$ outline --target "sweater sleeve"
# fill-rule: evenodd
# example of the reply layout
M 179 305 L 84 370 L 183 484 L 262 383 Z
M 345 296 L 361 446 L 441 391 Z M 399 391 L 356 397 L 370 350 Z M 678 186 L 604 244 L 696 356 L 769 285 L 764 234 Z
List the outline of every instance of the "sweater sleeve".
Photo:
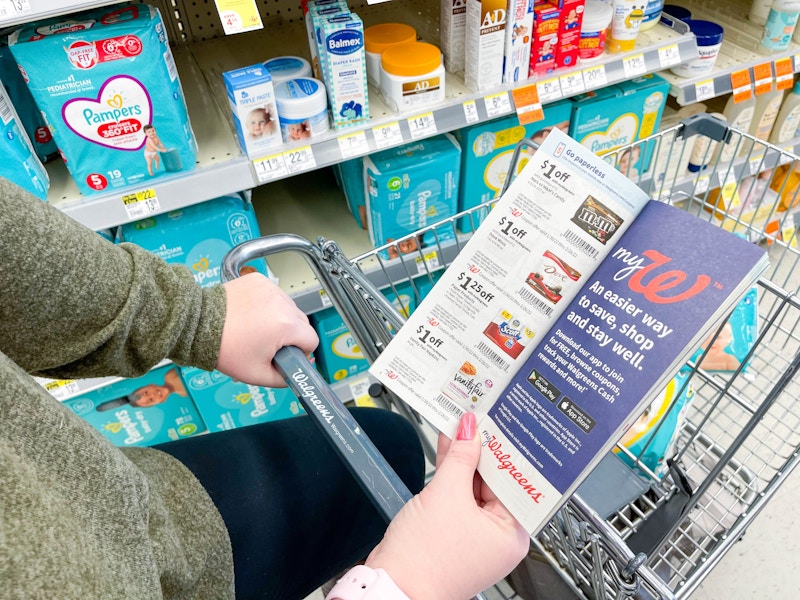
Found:
M 0 350 L 29 372 L 48 377 L 138 376 L 165 358 L 209 370 L 216 365 L 225 313 L 225 293 L 222 287 L 200 288 L 187 267 L 167 264 L 156 256 L 132 244 L 115 245 L 5 180 L 0 181 Z

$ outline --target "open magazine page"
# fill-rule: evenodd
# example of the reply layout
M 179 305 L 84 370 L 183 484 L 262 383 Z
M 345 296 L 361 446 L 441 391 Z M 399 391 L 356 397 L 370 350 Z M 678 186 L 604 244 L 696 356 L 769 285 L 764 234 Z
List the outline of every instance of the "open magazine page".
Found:
M 618 242 L 610 254 L 587 280 L 575 299 L 556 321 L 477 428 L 485 444 L 478 469 L 489 487 L 532 534 L 537 532 L 630 426 L 629 433 L 636 434 L 634 420 L 666 385 L 712 329 L 719 324 L 767 265 L 766 253 L 761 248 L 673 206 L 651 200 Z
M 420 306 L 370 369 L 371 373 L 440 430 L 451 436 L 463 411 L 472 410 L 481 420 L 548 330 L 649 199 L 644 192 L 615 169 L 562 132 L 553 130 Z

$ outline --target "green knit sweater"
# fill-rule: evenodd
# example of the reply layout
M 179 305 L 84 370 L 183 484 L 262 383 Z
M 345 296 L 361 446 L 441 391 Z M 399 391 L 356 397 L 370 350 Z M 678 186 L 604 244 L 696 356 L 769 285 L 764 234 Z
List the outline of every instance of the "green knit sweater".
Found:
M 220 515 L 199 483 L 183 465 L 164 453 L 146 448 L 118 449 L 45 392 L 28 374 L 57 378 L 141 375 L 166 356 L 176 363 L 212 369 L 216 362 L 225 310 L 223 288 L 200 289 L 187 268 L 171 266 L 134 245 L 114 245 L 6 181 L 0 179 L 0 599 L 233 598 L 233 570 L 230 542 Z

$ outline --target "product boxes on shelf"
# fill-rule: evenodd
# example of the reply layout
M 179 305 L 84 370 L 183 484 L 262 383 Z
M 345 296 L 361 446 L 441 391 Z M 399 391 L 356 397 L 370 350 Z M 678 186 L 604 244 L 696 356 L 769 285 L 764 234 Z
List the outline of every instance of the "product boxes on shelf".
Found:
M 319 29 L 319 51 L 320 65 L 328 91 L 328 97 L 333 124 L 336 129 L 352 126 L 370 120 L 369 107 L 365 47 L 364 46 L 364 28 L 361 20 L 354 12 L 321 19 Z
M 318 41 L 318 30 L 320 19 L 328 16 L 332 16 L 342 14 L 349 14 L 349 8 L 344 0 L 318 0 L 315 2 L 309 2 L 304 16 L 310 51 L 312 72 L 315 78 L 322 80 L 323 76 L 320 63 L 320 57 Z
M 223 73 L 228 98 L 241 147 L 249 157 L 263 156 L 272 147 L 280 145 L 282 141 L 271 75 L 263 65 L 258 64 Z
M 372 243 L 377 247 L 403 237 L 457 213 L 457 205 L 461 150 L 455 138 L 448 133 L 402 146 L 378 152 L 364 158 L 365 183 L 367 187 L 367 211 L 369 232 Z M 400 251 L 404 253 L 416 251 L 419 243 L 425 245 L 437 241 L 430 232 L 420 240 L 408 240 L 401 245 Z M 440 233 L 438 241 L 443 241 L 442 236 L 452 229 L 445 228 Z
M 314 353 L 317 369 L 329 383 L 339 381 L 367 370 L 369 365 L 357 343 L 342 318 L 335 309 L 331 308 L 310 315 L 309 320 L 319 336 L 320 342 Z
M 237 195 L 230 195 L 123 225 L 119 229 L 120 241 L 132 242 L 159 256 L 168 262 L 184 264 L 191 270 L 196 281 L 205 288 L 221 283 L 221 263 L 229 250 L 240 243 L 258 237 L 260 233 L 252 207 Z M 264 259 L 257 259 L 247 263 L 241 270 L 242 274 L 255 270 L 265 275 L 270 275 Z
M 579 57 L 582 20 L 584 11 L 585 0 L 558 0 L 558 6 L 561 13 L 559 29 L 559 39 L 556 54 L 556 68 L 574 67 L 577 63 Z
M 5 87 L 0 83 L 0 133 L 2 137 L 0 144 L 0 177 L 4 177 L 42 200 L 46 200 L 49 187 L 49 177 L 47 172 L 36 154 L 32 143 L 22 126 L 18 115 L 8 97 Z
M 463 211 L 492 200 L 498 197 L 506 181 L 513 153 L 517 145 L 522 139 L 529 138 L 538 144 L 552 128 L 557 127 L 566 133 L 568 131 L 572 106 L 570 100 L 563 100 L 544 106 L 544 119 L 522 126 L 517 116 L 513 115 L 484 123 L 480 123 L 457 131 L 456 136 L 462 146 L 458 211 Z M 458 221 L 459 230 L 472 231 L 481 221 L 482 213 L 471 218 L 465 217 Z M 523 153 L 517 165 L 517 174 L 527 163 L 527 153 Z
M 465 66 L 466 18 L 466 8 L 467 0 L 440 0 L 440 46 L 443 54 L 445 67 L 448 72 L 454 73 L 463 71 Z
M 512 83 L 528 78 L 534 18 L 533 8 L 534 0 L 509 0 L 506 19 L 504 67 L 504 83 Z
M 557 5 L 550 2 L 535 3 L 534 10 L 534 27 L 533 40 L 531 48 L 529 75 L 531 76 L 543 74 L 553 70 L 556 65 L 556 54 L 558 46 L 561 13 Z
M 165 365 L 137 378 L 123 379 L 64 402 L 74 413 L 81 417 L 117 446 L 149 446 L 189 437 L 205 431 L 205 426 L 181 378 L 178 368 L 173 365 Z
M 143 4 L 128 5 L 94 10 L 25 25 L 9 36 L 9 47 L 81 193 L 89 195 L 135 185 L 151 185 L 152 178 L 195 168 L 197 150 L 174 60 L 168 43 L 165 26 L 157 9 Z
M 474 90 L 481 90 L 502 85 L 505 48 L 505 37 L 507 0 L 467 0 L 466 19 L 465 82 L 468 87 Z
M 574 103 L 569 135 L 596 154 L 601 155 L 631 144 L 656 132 L 658 128 L 670 85 L 658 75 L 645 75 L 594 91 L 582 94 L 573 99 Z M 653 148 L 653 144 L 631 147 L 629 161 L 631 167 L 623 170 L 629 178 L 635 179 L 639 173 L 647 171 Z
M 354 217 L 359 226 L 363 229 L 367 229 L 366 198 L 366 193 L 364 181 L 363 160 L 360 156 L 334 165 L 333 169 L 336 180 L 340 188 L 344 193 L 348 209 Z
M 181 374 L 188 390 L 209 431 L 213 433 L 260 423 L 293 417 L 303 412 L 302 405 L 288 388 L 275 389 L 246 384 L 235 380 L 215 370 L 209 372 L 193 367 L 181 367 Z

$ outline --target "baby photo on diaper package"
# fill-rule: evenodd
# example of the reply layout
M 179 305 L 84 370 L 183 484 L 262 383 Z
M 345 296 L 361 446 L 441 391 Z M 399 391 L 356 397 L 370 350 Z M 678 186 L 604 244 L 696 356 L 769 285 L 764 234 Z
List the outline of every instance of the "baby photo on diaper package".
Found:
M 89 195 L 146 183 L 156 177 L 192 169 L 195 165 L 197 150 L 174 60 L 167 39 L 165 26 L 157 9 L 140 3 L 87 11 L 28 24 L 9 35 L 9 48 L 80 192 Z

